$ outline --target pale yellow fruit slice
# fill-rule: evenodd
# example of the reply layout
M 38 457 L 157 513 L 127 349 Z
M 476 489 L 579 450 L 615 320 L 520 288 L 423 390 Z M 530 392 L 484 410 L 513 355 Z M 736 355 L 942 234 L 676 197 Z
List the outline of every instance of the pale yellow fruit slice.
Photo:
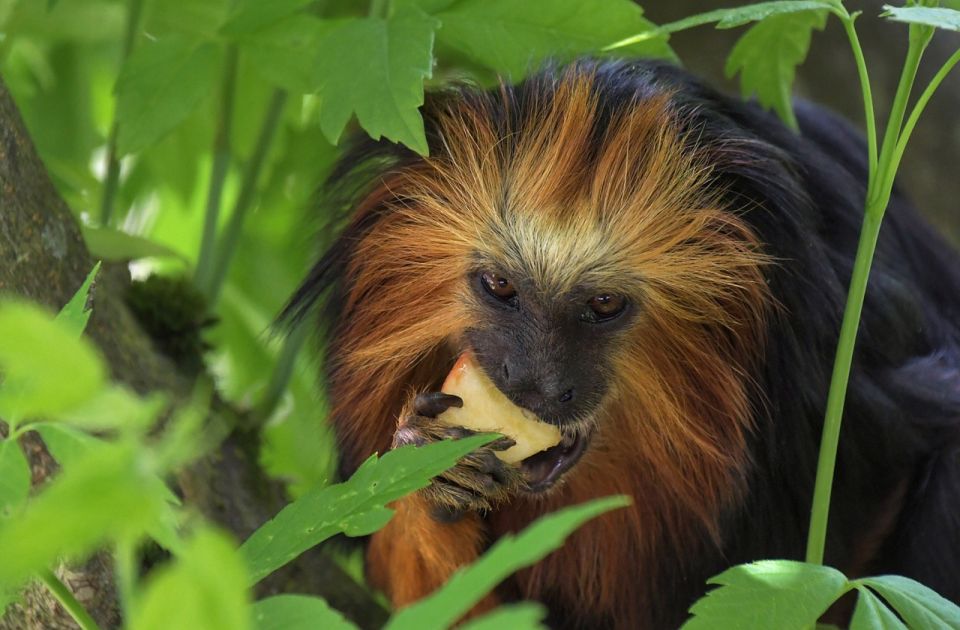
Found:
M 561 435 L 557 427 L 540 421 L 535 414 L 514 404 L 493 384 L 476 362 L 472 353 L 467 352 L 460 357 L 446 378 L 440 391 L 459 396 L 463 401 L 463 408 L 452 407 L 438 416 L 438 420 L 450 426 L 464 427 L 479 432 L 498 432 L 514 440 L 517 444 L 506 450 L 495 453 L 504 462 L 514 464 L 560 443 Z

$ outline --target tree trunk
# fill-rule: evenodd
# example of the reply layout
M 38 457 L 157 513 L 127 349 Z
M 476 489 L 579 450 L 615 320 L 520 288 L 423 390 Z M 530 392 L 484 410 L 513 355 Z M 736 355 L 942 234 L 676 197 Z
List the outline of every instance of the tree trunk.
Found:
M 56 310 L 63 306 L 82 283 L 94 263 L 85 246 L 76 220 L 56 191 L 35 150 L 6 86 L 0 81 L 0 292 L 29 298 Z M 281 486 L 267 478 L 257 464 L 258 434 L 232 431 L 217 450 L 179 475 L 178 482 L 185 500 L 241 540 L 278 511 L 286 501 Z M 105 266 L 93 292 L 93 313 L 87 331 L 105 357 L 114 378 L 141 393 L 162 390 L 184 400 L 193 385 L 193 378 L 179 373 L 173 363 L 155 349 L 149 337 L 142 331 L 121 298 L 130 279 L 125 265 Z M 325 553 L 315 549 L 257 585 L 258 594 L 292 592 L 321 595 L 363 627 L 378 627 L 387 615 L 381 606 Z M 103 628 L 117 627 L 121 621 L 113 583 L 112 563 L 108 555 L 100 552 L 81 565 L 57 568 L 57 573 Z M 0 621 L 0 630 L 75 628 L 75 624 L 42 586 L 31 585 Z M 30 462 L 35 490 L 56 472 L 57 466 L 37 435 L 26 435 L 21 442 Z M 221 419 L 237 416 L 228 409 L 217 409 Z

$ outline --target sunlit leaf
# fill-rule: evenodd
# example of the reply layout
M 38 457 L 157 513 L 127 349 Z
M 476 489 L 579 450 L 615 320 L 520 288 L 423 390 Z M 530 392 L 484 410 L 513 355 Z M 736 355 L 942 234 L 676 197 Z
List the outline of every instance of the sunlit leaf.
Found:
M 298 93 L 315 93 L 324 81 L 319 56 L 327 52 L 322 48 L 324 38 L 335 26 L 335 22 L 320 20 L 310 16 L 298 16 L 278 21 L 241 40 L 243 48 L 251 63 L 263 78 L 273 84 Z
M 890 20 L 912 24 L 923 25 L 945 30 L 960 31 L 960 10 L 952 8 L 923 7 L 919 6 L 899 7 L 884 4 L 882 16 Z
M 380 457 L 373 456 L 365 462 L 348 481 L 307 493 L 280 511 L 275 517 L 252 534 L 240 547 L 250 568 L 252 581 L 256 582 L 305 551 L 333 535 L 349 530 L 370 533 L 370 524 L 385 524 L 386 504 L 429 484 L 430 479 L 453 466 L 461 457 L 493 439 L 494 435 L 479 435 L 461 440 L 440 442 L 421 447 L 404 447 L 392 450 Z
M 16 439 L 0 439 L 0 520 L 13 514 L 21 507 L 26 500 L 30 489 L 31 474 L 28 462 Z
M 644 18 L 640 6 L 629 0 L 610 0 L 598 3 L 590 3 L 579 0 L 544 0 L 540 2 L 520 2 L 513 0 L 463 0 L 437 14 L 443 24 L 437 37 L 450 46 L 461 50 L 480 63 L 515 80 L 520 79 L 546 58 L 570 58 L 578 54 L 599 51 L 638 33 L 651 35 L 628 43 L 640 48 L 631 48 L 631 53 L 660 57 L 674 57 L 663 34 L 655 34 L 655 25 Z
M 112 385 L 102 389 L 82 404 L 47 419 L 57 421 L 93 431 L 99 431 L 115 429 L 124 430 L 145 431 L 156 421 L 167 403 L 167 398 L 159 394 L 154 394 L 142 399 L 123 385 Z
M 337 142 L 354 112 L 362 128 L 373 138 L 385 137 L 390 140 L 402 143 L 422 154 L 428 153 L 422 118 L 418 109 L 423 102 L 423 81 L 432 74 L 434 30 L 440 25 L 435 19 L 415 9 L 397 10 L 389 19 L 373 18 L 359 18 L 343 20 L 327 33 L 321 41 L 317 63 L 322 101 L 320 112 L 321 127 L 331 142 Z
M 960 607 L 944 598 L 928 587 L 906 577 L 889 575 L 862 579 L 857 581 L 876 591 L 896 610 L 910 628 L 957 630 L 960 626 Z
M 0 415 L 9 421 L 31 417 L 52 416 L 73 408 L 88 400 L 103 386 L 105 371 L 102 361 L 89 343 L 38 306 L 21 302 L 7 301 L 0 303 L 0 369 L 4 376 L 0 391 Z
M 85 242 L 92 255 L 110 261 L 127 261 L 150 257 L 166 257 L 184 260 L 182 255 L 164 245 L 143 237 L 130 234 L 116 229 L 101 227 L 83 226 L 82 231 Z
M 762 106 L 774 109 L 783 121 L 796 130 L 797 124 L 793 110 L 791 93 L 797 67 L 806 58 L 813 30 L 823 30 L 828 12 L 822 10 L 774 15 L 751 27 L 738 41 L 729 55 L 725 67 L 725 74 L 731 78 L 739 72 L 741 91 L 745 98 L 755 94 Z
M 91 289 L 99 271 L 101 264 L 97 262 L 77 291 L 56 316 L 56 321 L 75 333 L 79 337 L 84 332 L 92 311 Z
M 152 482 L 138 450 L 130 444 L 104 445 L 94 449 L 55 479 L 35 498 L 31 500 L 17 518 L 0 522 L 0 547 L 3 551 L 3 560 L 0 564 L 0 587 L 17 585 L 35 572 L 50 565 L 60 556 L 82 556 L 108 540 L 123 537 L 135 538 L 147 530 L 164 510 L 165 496 Z
M 209 93 L 214 84 L 221 54 L 221 50 L 215 44 L 195 41 L 181 36 L 169 36 L 154 42 L 146 43 L 137 48 L 125 64 L 117 83 L 117 112 L 119 123 L 118 149 L 121 154 L 137 151 L 155 142 L 185 119 Z
M 426 627 L 449 627 L 467 612 L 503 580 L 518 570 L 533 564 L 551 552 L 559 548 L 570 534 L 584 523 L 604 513 L 629 504 L 628 497 L 613 496 L 566 508 L 542 517 L 519 534 L 502 536 L 479 560 L 457 572 L 438 590 L 426 598 L 399 611 L 386 626 L 387 630 L 413 630 Z
M 907 628 L 889 608 L 866 587 L 858 587 L 858 600 L 850 623 L 849 630 L 907 630 Z
M 849 589 L 846 577 L 835 569 L 825 566 L 785 560 L 766 560 L 734 567 L 708 580 L 709 584 L 720 585 L 691 606 L 692 618 L 684 624 L 683 630 L 710 630 L 720 627 L 734 627 L 744 630 L 766 630 L 774 627 L 780 630 L 801 630 L 811 627 L 833 602 Z
M 221 33 L 231 36 L 253 33 L 270 26 L 309 5 L 314 0 L 273 0 L 266 2 L 259 0 L 247 0 L 238 3 L 227 21 L 221 29 Z
M 354 630 L 356 626 L 331 607 L 321 598 L 302 595 L 278 595 L 258 601 L 253 605 L 254 625 L 255 630 L 315 630 L 321 628 L 325 630 Z
M 173 628 L 205 630 L 244 630 L 251 627 L 251 609 L 248 596 L 246 571 L 239 554 L 231 540 L 222 533 L 204 528 L 197 532 L 186 544 L 183 552 L 172 564 L 162 567 L 149 576 L 146 591 L 142 595 L 129 626 L 133 630 L 169 630 Z
M 71 468 L 84 458 L 91 451 L 104 441 L 81 430 L 66 424 L 37 423 L 31 427 L 39 433 L 47 449 L 56 461 L 64 468 Z
M 480 617 L 470 620 L 457 627 L 461 630 L 534 630 L 548 628 L 544 623 L 547 612 L 546 608 L 542 605 L 530 602 L 502 606 L 495 610 Z

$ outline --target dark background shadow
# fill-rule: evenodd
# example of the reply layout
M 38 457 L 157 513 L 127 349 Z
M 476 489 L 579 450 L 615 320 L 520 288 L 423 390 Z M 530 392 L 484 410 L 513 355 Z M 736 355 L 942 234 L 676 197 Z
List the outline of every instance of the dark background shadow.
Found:
M 908 146 L 900 171 L 900 181 L 924 214 L 956 244 L 960 244 L 960 67 L 955 67 L 927 106 Z M 808 58 L 798 70 L 795 94 L 827 106 L 843 115 L 863 129 L 862 98 L 856 76 L 856 69 L 848 41 L 838 20 L 831 16 L 824 31 L 814 33 Z M 848 2 L 849 10 L 863 10 L 857 26 L 874 92 L 874 103 L 878 120 L 878 134 L 882 134 L 907 48 L 907 26 L 878 18 L 885 1 Z M 687 68 L 729 92 L 738 92 L 737 82 L 724 78 L 723 67 L 728 53 L 745 29 L 717 30 L 710 25 L 674 34 L 671 43 Z M 660 25 L 694 14 L 726 6 L 739 6 L 745 2 L 708 2 L 701 0 L 650 0 L 642 3 L 648 18 Z M 943 63 L 960 45 L 960 33 L 937 32 L 923 59 L 914 93 L 918 94 Z

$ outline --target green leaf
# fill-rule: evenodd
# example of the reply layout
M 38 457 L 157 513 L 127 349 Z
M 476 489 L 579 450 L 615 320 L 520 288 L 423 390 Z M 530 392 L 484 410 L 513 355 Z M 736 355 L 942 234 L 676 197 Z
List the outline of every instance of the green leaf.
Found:
M 254 33 L 272 25 L 296 13 L 313 2 L 313 0 L 273 0 L 266 2 L 259 0 L 246 0 L 237 5 L 231 15 L 220 31 L 223 35 L 234 36 Z
M 830 567 L 785 560 L 767 560 L 735 566 L 708 580 L 708 584 L 721 585 L 693 604 L 690 611 L 694 616 L 684 624 L 683 630 L 710 630 L 720 627 L 736 628 L 743 630 L 776 628 L 780 630 L 802 630 L 812 626 L 834 601 L 848 590 L 848 581 L 842 573 Z
M 896 7 L 889 5 L 883 5 L 884 12 L 880 15 L 889 20 L 932 27 L 945 30 L 960 31 L 960 10 L 949 8 L 939 8 L 915 6 L 907 7 Z
M 640 6 L 629 0 L 610 0 L 600 3 L 590 3 L 579 0 L 543 0 L 539 2 L 521 2 L 514 0 L 465 0 L 438 14 L 443 25 L 437 36 L 446 44 L 461 50 L 474 60 L 514 80 L 519 80 L 548 57 L 569 59 L 578 54 L 600 51 L 606 47 L 638 33 L 643 33 L 644 37 L 623 45 L 639 45 L 640 49 L 631 49 L 634 54 L 670 58 L 676 57 L 666 43 L 666 36 L 656 31 L 655 25 L 644 18 Z
M 138 47 L 125 63 L 117 84 L 117 112 L 119 124 L 118 150 L 121 155 L 140 150 L 154 143 L 184 120 L 208 94 L 216 81 L 216 74 L 222 51 L 212 43 L 197 42 L 181 36 L 171 36 Z
M 85 457 L 92 450 L 103 444 L 102 440 L 69 425 L 48 423 L 37 423 L 31 427 L 39 433 L 47 449 L 57 462 L 65 469 L 70 469 Z
M 493 439 L 495 435 L 486 434 L 455 441 L 444 441 L 422 447 L 404 447 L 392 450 L 379 458 L 371 456 L 347 482 L 308 492 L 282 510 L 276 516 L 253 533 L 241 546 L 254 583 L 329 537 L 363 523 L 382 522 L 386 504 L 429 484 L 430 479 L 453 466 L 463 456 Z M 359 527 L 355 530 L 370 533 L 368 527 Z
M 93 255 L 104 260 L 113 261 L 124 261 L 135 260 L 149 257 L 166 258 L 174 258 L 184 261 L 183 255 L 161 244 L 142 237 L 126 233 L 116 229 L 101 227 L 82 226 L 82 231 L 84 239 L 88 248 Z
M 15 586 L 37 571 L 49 566 L 61 556 L 82 556 L 108 541 L 123 537 L 135 538 L 143 534 L 162 512 L 165 506 L 165 496 L 152 481 L 146 464 L 133 444 L 104 444 L 94 449 L 55 479 L 36 497 L 29 502 L 17 518 L 0 522 L 0 547 L 3 551 L 3 560 L 0 564 L 0 588 Z
M 253 605 L 254 625 L 255 630 L 315 630 L 321 628 L 325 630 L 353 630 L 357 627 L 332 608 L 321 598 L 302 595 L 278 595 L 258 601 Z
M 325 37 L 335 26 L 336 22 L 320 20 L 310 16 L 297 16 L 292 18 L 279 21 L 241 40 L 243 50 L 260 75 L 268 82 L 296 93 L 312 93 L 317 91 L 324 79 L 321 73 L 319 58 Z
M 926 630 L 943 629 L 957 630 L 960 626 L 960 608 L 924 585 L 905 577 L 892 575 L 860 579 L 858 583 L 866 585 L 879 593 L 899 614 L 910 628 L 922 628 Z
M 386 627 L 389 630 L 413 630 L 426 627 L 449 627 L 461 617 L 502 581 L 517 570 L 531 565 L 561 546 L 567 537 L 584 523 L 604 513 L 630 504 L 626 496 L 613 496 L 566 508 L 540 518 L 518 535 L 504 535 L 479 559 L 471 565 L 458 571 L 435 593 L 395 614 Z
M 822 30 L 825 24 L 827 13 L 822 10 L 774 15 L 751 27 L 738 41 L 729 55 L 725 67 L 725 73 L 729 78 L 740 72 L 741 92 L 745 98 L 756 94 L 761 105 L 774 109 L 783 121 L 794 129 L 798 128 L 792 106 L 791 92 L 797 66 L 802 63 L 808 51 L 813 29 Z
M 167 404 L 167 398 L 160 394 L 152 394 L 143 400 L 123 385 L 111 385 L 101 390 L 89 399 L 76 407 L 50 417 L 49 419 L 94 431 L 113 430 L 131 430 L 137 432 L 144 432 L 155 422 Z
M 718 29 L 726 29 L 738 27 L 756 21 L 762 21 L 772 16 L 802 12 L 832 10 L 836 7 L 834 3 L 817 0 L 775 0 L 768 2 L 762 2 L 734 8 L 711 11 L 693 16 L 662 26 L 661 29 L 672 32 L 703 24 L 715 22 Z
M 30 468 L 27 460 L 22 451 L 16 438 L 0 439 L 0 520 L 12 515 L 24 504 L 29 494 L 31 478 Z
M 0 304 L 0 371 L 4 376 L 0 389 L 0 415 L 10 422 L 27 417 L 53 416 L 73 408 L 88 400 L 102 388 L 105 378 L 105 370 L 102 362 L 88 341 L 77 337 L 74 331 L 55 321 L 54 317 L 37 306 L 23 302 L 8 301 Z
M 92 311 L 92 304 L 91 289 L 102 264 L 98 261 L 90 272 L 81 286 L 56 316 L 56 321 L 75 333 L 77 337 L 81 336 L 85 329 Z
M 458 626 L 460 630 L 535 630 L 548 627 L 543 623 L 547 612 L 544 606 L 531 602 L 502 606 L 491 612 Z
M 866 587 L 858 586 L 859 597 L 848 630 L 908 630 L 905 626 L 889 608 Z
M 422 119 L 418 109 L 424 99 L 422 82 L 432 74 L 434 31 L 439 25 L 437 20 L 415 9 L 397 10 L 389 19 L 361 18 L 343 20 L 328 32 L 320 43 L 317 65 L 321 93 L 320 123 L 324 134 L 334 143 L 338 141 L 351 115 L 355 113 L 361 126 L 373 138 L 385 137 L 404 144 L 425 156 L 428 150 Z
M 197 532 L 186 544 L 183 552 L 172 564 L 162 567 L 149 576 L 147 589 L 135 610 L 130 626 L 131 630 L 168 630 L 175 628 L 214 630 L 244 630 L 251 627 L 251 609 L 246 586 L 247 576 L 240 555 L 229 537 L 220 532 L 205 528 Z

